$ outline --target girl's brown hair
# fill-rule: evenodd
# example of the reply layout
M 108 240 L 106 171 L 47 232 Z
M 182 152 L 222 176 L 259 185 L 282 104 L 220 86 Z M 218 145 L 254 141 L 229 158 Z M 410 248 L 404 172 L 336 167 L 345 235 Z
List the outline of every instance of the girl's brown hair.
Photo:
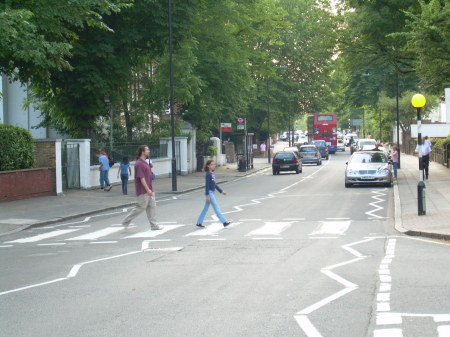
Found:
M 203 169 L 203 171 L 207 172 L 210 171 L 209 165 L 213 162 L 214 162 L 214 160 L 210 159 L 208 160 L 207 160 Z

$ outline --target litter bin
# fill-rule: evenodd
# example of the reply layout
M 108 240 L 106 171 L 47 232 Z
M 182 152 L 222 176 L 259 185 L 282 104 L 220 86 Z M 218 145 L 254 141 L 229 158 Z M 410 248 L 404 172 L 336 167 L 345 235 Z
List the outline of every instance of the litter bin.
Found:
M 245 158 L 242 157 L 238 159 L 238 171 L 241 172 L 246 172 L 247 168 L 247 164 Z

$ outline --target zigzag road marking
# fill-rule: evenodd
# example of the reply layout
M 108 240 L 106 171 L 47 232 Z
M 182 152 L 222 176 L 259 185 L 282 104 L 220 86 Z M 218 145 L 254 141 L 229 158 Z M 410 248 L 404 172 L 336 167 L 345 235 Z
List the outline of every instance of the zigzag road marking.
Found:
M 360 261 L 368 257 L 350 247 L 360 244 L 372 241 L 376 238 L 367 238 L 367 239 L 342 246 L 341 247 L 356 257 L 356 258 L 333 265 L 322 268 L 320 272 L 344 286 L 343 289 L 321 300 L 298 312 L 294 317 L 301 328 L 308 337 L 323 337 L 317 329 L 311 322 L 308 317 L 308 315 L 343 296 L 357 289 L 358 285 L 351 282 L 336 274 L 332 270 L 340 267 Z
M 383 199 L 379 196 L 384 196 L 387 194 L 382 192 L 374 190 L 374 191 L 371 192 L 376 194 L 378 195 L 372 196 L 372 198 L 377 200 L 376 202 L 372 202 L 368 204 L 372 206 L 376 209 L 370 210 L 372 211 L 365 212 L 365 214 L 374 217 L 372 218 L 377 218 L 379 219 L 384 218 L 384 217 L 374 214 L 374 212 L 379 212 L 377 211 L 381 210 L 385 208 L 378 205 L 377 204 L 382 202 L 386 200 L 384 199 Z

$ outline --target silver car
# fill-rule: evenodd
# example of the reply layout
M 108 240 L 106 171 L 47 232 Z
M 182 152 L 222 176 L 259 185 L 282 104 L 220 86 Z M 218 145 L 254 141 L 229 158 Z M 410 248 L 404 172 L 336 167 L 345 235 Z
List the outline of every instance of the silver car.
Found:
M 350 187 L 355 184 L 367 185 L 380 184 L 391 188 L 393 184 L 393 179 L 392 166 L 385 153 L 380 151 L 359 151 L 354 153 L 347 164 L 347 167 L 345 173 L 345 187 Z

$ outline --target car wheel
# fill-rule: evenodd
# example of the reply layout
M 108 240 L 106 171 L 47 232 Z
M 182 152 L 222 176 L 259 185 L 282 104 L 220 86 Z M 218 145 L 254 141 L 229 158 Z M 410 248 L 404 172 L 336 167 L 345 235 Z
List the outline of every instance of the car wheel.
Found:
M 277 174 L 275 170 L 273 170 L 273 175 L 276 175 Z
M 345 187 L 348 188 L 349 188 L 353 185 L 349 183 L 345 183 Z
M 329 160 L 329 155 L 327 155 L 326 158 L 326 160 Z
M 301 171 L 297 168 L 295 171 L 296 174 L 299 174 L 300 172 Z

